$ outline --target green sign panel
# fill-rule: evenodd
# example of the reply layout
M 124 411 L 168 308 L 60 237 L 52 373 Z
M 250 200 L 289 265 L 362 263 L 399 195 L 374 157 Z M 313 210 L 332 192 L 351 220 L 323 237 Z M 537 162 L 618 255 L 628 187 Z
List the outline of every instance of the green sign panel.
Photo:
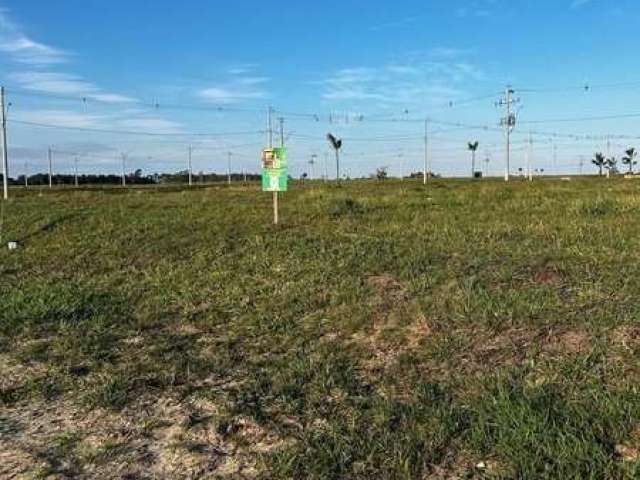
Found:
M 287 185 L 288 177 L 286 152 L 286 148 L 271 148 L 263 151 L 263 155 L 262 162 L 263 166 L 262 175 L 262 191 L 281 192 L 287 191 Z

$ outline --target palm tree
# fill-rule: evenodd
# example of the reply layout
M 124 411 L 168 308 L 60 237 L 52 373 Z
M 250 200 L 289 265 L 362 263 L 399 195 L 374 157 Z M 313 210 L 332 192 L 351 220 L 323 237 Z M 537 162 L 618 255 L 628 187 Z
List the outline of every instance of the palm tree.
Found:
M 602 153 L 598 152 L 597 154 L 596 152 L 594 159 L 592 159 L 592 163 L 599 168 L 599 176 L 603 176 L 603 169 L 607 161 L 605 157 Z
M 615 174 L 618 172 L 617 167 L 617 159 L 614 157 L 610 157 L 612 158 L 607 159 L 605 163 L 605 167 L 606 167 L 608 171 L 608 175 L 606 176 L 610 176 L 611 174 Z
M 475 175 L 475 166 L 476 152 L 479 146 L 479 141 L 474 141 L 476 142 L 468 142 L 468 149 L 471 153 L 472 159 L 472 179 Z
M 632 147 L 625 151 L 626 155 L 622 157 L 622 163 L 629 166 L 628 174 L 633 174 L 633 165 L 637 164 L 637 161 L 635 159 L 637 156 L 637 152 L 634 147 L 633 149 Z
M 339 154 L 342 144 L 342 140 L 337 138 L 329 132 L 326 137 L 330 143 L 335 150 L 336 160 L 336 178 L 339 183 L 340 180 L 339 156 Z

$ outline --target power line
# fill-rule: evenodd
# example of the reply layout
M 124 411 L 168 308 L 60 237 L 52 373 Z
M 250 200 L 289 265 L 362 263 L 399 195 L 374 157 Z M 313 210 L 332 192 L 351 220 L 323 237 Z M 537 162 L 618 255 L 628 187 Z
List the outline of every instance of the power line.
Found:
M 161 137 L 213 137 L 239 135 L 261 134 L 265 132 L 263 131 L 222 132 L 212 133 L 171 133 L 167 132 L 163 133 L 158 132 L 138 131 L 107 129 L 73 126 L 58 125 L 9 119 L 6 120 L 10 123 L 39 127 L 59 129 L 80 131 L 100 133 L 104 133 L 124 135 L 133 135 Z
M 102 99 L 96 96 L 100 93 L 89 93 L 83 96 L 76 96 L 28 90 L 17 88 L 8 88 L 6 92 L 16 96 L 39 98 L 45 98 L 54 100 L 75 102 L 84 105 L 94 104 L 92 103 L 115 107 L 119 107 L 123 105 L 133 105 L 158 110 L 167 109 L 218 112 L 234 112 L 259 113 L 263 111 L 264 107 L 233 107 L 225 105 L 201 105 L 170 103 L 162 103 L 158 101 L 146 102 L 134 99 L 125 99 L 119 102 Z

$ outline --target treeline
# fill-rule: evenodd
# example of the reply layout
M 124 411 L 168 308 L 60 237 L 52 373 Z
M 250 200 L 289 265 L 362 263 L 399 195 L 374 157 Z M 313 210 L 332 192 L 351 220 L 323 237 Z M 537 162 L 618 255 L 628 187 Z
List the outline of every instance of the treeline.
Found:
M 89 175 L 78 175 L 78 185 L 116 185 L 122 183 L 122 176 L 115 175 L 95 174 Z M 75 175 L 55 174 L 50 178 L 53 185 L 75 185 Z M 27 177 L 27 181 L 28 185 L 49 185 L 49 174 L 38 173 Z M 136 176 L 132 174 L 125 177 L 127 184 L 150 184 L 155 183 L 152 177 L 144 176 Z M 25 176 L 21 175 L 16 178 L 9 177 L 9 183 L 12 185 L 25 185 Z
M 188 183 L 188 171 L 181 171 L 176 173 L 170 174 L 166 173 L 154 175 L 154 181 L 158 183 Z M 205 173 L 201 172 L 197 173 L 193 172 L 192 175 L 192 181 L 195 183 L 207 183 L 224 182 L 228 181 L 228 174 Z M 231 173 L 230 176 L 232 182 L 247 181 L 258 181 L 262 178 L 260 174 L 250 173 Z
M 188 172 L 167 173 L 146 175 L 142 175 L 140 171 L 136 171 L 125 176 L 126 185 L 172 184 L 188 183 Z M 82 174 L 77 177 L 78 185 L 122 185 L 122 176 L 113 174 Z M 204 173 L 192 173 L 192 182 L 197 183 L 227 182 L 228 178 L 226 174 Z M 74 174 L 54 174 L 51 178 L 52 185 L 75 185 L 76 180 Z M 34 186 L 49 185 L 49 175 L 44 172 L 27 176 L 26 183 Z M 253 174 L 231 173 L 232 182 L 247 181 L 259 181 L 261 177 L 259 174 Z M 25 185 L 25 176 L 21 175 L 17 177 L 9 177 L 9 185 Z M 4 178 L 0 172 L 0 181 Z

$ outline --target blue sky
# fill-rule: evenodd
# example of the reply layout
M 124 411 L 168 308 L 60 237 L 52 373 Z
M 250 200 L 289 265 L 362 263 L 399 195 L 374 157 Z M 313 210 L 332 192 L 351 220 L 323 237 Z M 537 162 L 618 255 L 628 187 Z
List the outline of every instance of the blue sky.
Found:
M 432 118 L 430 152 L 435 172 L 464 176 L 470 169 L 466 141 L 480 140 L 480 156 L 493 174 L 504 171 L 504 136 L 497 128 L 502 111 L 494 106 L 508 83 L 516 90 L 519 124 L 514 133 L 514 170 L 524 165 L 525 138 L 532 129 L 534 166 L 549 171 L 576 173 L 581 158 L 587 163 L 595 150 L 608 150 L 614 155 L 635 142 L 637 117 L 561 122 L 555 120 L 640 113 L 640 73 L 637 66 L 638 41 L 633 26 L 640 13 L 640 5 L 630 0 L 484 0 L 295 2 L 291 1 L 140 1 L 66 0 L 62 2 L 21 0 L 0 2 L 0 79 L 8 91 L 11 172 L 45 171 L 47 147 L 54 146 L 56 171 L 71 171 L 76 153 L 83 171 L 118 171 L 120 154 L 127 153 L 128 170 L 173 171 L 185 168 L 187 145 L 194 145 L 194 171 L 225 171 L 228 151 L 232 151 L 234 170 L 258 170 L 259 151 L 265 142 L 266 107 L 272 105 L 284 119 L 293 175 L 308 172 L 319 176 L 328 148 L 324 137 L 329 130 L 344 138 L 344 170 L 353 176 L 371 173 L 379 166 L 388 166 L 393 175 L 421 169 L 423 154 L 423 118 Z M 314 153 L 320 160 L 314 168 L 307 163 Z

